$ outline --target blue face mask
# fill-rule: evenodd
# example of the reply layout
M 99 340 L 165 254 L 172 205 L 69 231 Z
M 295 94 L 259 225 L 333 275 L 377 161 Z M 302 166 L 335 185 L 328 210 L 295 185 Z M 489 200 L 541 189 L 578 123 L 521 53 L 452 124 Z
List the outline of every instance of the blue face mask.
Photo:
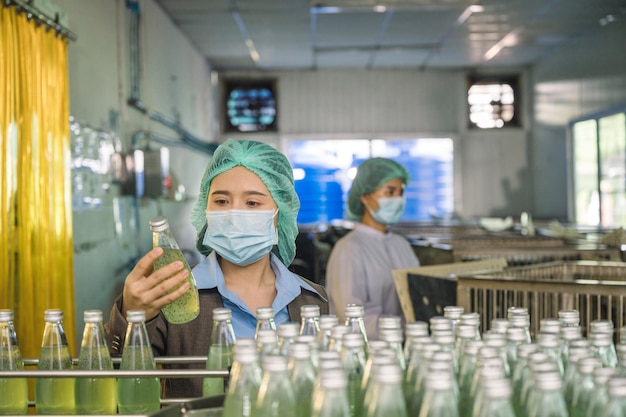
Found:
M 405 197 L 392 197 L 390 198 L 382 198 L 378 199 L 379 209 L 375 212 L 368 208 L 369 212 L 376 221 L 384 225 L 388 225 L 398 223 L 403 214 L 405 206 Z
M 274 245 L 278 244 L 278 234 L 273 220 L 278 210 L 228 210 L 226 211 L 206 211 L 207 229 L 203 240 L 203 244 L 212 248 L 222 257 L 233 264 L 244 266 L 251 264 L 259 260 L 269 253 Z

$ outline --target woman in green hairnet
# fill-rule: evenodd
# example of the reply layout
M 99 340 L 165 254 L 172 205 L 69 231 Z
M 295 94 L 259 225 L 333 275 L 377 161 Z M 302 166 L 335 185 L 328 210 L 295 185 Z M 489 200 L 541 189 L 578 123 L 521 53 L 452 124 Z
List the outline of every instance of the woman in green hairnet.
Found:
M 172 289 L 184 282 L 185 274 L 181 264 L 173 263 L 154 272 L 152 265 L 162 252 L 156 248 L 144 256 L 126 278 L 122 295 L 117 299 L 106 327 L 111 350 L 115 353 L 120 353 L 126 329 L 125 312 L 132 309 L 146 310 L 147 326 L 153 350 L 157 356 L 206 356 L 210 345 L 213 308 L 224 307 L 231 309 L 233 327 L 237 338 L 254 338 L 257 320 L 255 314 L 258 307 L 274 307 L 276 326 L 289 321 L 300 322 L 300 307 L 304 305 L 318 305 L 322 314 L 328 313 L 329 308 L 325 289 L 287 270 L 295 255 L 295 240 L 298 233 L 296 218 L 300 205 L 295 189 L 292 168 L 284 155 L 269 145 L 254 141 L 229 139 L 217 148 L 203 176 L 198 199 L 190 218 L 197 231 L 197 249 L 207 257 L 192 270 L 200 295 L 200 315 L 187 324 L 169 324 L 159 309 L 184 294 L 187 288 L 185 284 L 170 293 Z M 169 378 L 167 382 L 167 397 L 198 397 L 202 395 L 202 378 Z M 180 367 L 204 368 L 204 364 L 170 365 Z
M 388 230 L 389 226 L 399 222 L 405 207 L 404 189 L 409 181 L 408 171 L 394 160 L 384 158 L 371 158 L 362 163 L 359 167 L 348 196 L 347 209 L 347 219 L 357 222 L 354 229 L 336 243 L 331 252 L 326 269 L 326 285 L 330 301 L 331 310 L 343 320 L 346 304 L 363 305 L 365 314 L 364 320 L 368 338 L 374 339 L 378 337 L 377 326 L 378 318 L 383 315 L 403 316 L 393 279 L 392 270 L 417 267 L 419 262 L 407 239 Z

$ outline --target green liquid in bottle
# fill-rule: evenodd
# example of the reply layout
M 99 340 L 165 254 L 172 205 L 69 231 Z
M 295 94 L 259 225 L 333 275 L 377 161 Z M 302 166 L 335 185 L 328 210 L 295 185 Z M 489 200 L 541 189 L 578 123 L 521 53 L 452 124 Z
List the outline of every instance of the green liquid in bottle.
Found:
M 76 410 L 78 414 L 116 414 L 117 408 L 117 395 L 116 382 L 115 378 L 82 378 L 77 380 L 75 387 L 75 394 Z M 94 348 L 83 347 L 79 360 L 78 369 L 89 370 L 112 370 L 113 368 L 106 346 L 98 346 Z
M 211 345 L 208 356 L 206 369 L 211 370 L 228 370 L 232 364 L 233 356 L 232 350 L 226 347 L 219 345 Z M 206 397 L 224 394 L 225 390 L 224 378 L 220 377 L 205 377 L 203 381 L 203 396 Z
M 164 249 L 163 253 L 154 263 L 154 269 L 156 270 L 175 261 L 182 261 L 188 273 L 186 280 L 190 286 L 186 292 L 179 298 L 163 307 L 162 311 L 169 323 L 178 324 L 186 323 L 196 318 L 199 313 L 199 297 L 196 285 L 191 270 L 186 261 L 181 251 L 176 249 Z
M 75 414 L 75 399 L 74 395 L 75 381 L 73 378 L 36 378 L 35 383 L 35 401 L 37 414 Z M 61 349 L 57 346 L 42 346 L 41 348 L 38 369 L 43 370 L 67 370 L 72 369 L 72 363 L 69 351 L 67 347 Z
M 0 378 L 0 415 L 13 414 L 26 414 L 28 407 L 28 388 L 27 379 L 23 378 Z M 5 370 L 23 370 L 23 365 L 21 355 L 17 346 L 10 346 L 9 350 L 0 350 L 0 369 Z
M 118 412 L 121 414 L 146 414 L 160 409 L 160 383 L 159 378 L 143 378 L 121 377 L 117 379 Z M 155 368 L 150 347 L 125 346 L 120 369 L 125 370 L 135 369 L 136 370 L 150 370 Z M 145 361 L 146 357 L 152 360 Z

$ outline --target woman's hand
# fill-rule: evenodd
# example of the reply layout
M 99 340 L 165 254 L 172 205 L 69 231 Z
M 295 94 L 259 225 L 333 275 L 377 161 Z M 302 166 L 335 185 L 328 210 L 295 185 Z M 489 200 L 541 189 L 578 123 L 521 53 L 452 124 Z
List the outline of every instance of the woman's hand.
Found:
M 125 318 L 128 310 L 145 310 L 147 321 L 157 316 L 161 308 L 183 295 L 190 285 L 185 281 L 188 273 L 183 267 L 183 263 L 179 261 L 173 262 L 155 271 L 153 269 L 154 262 L 163 252 L 162 248 L 157 247 L 152 250 L 142 257 L 126 278 L 123 291 L 122 314 Z M 173 291 L 177 286 L 181 286 Z

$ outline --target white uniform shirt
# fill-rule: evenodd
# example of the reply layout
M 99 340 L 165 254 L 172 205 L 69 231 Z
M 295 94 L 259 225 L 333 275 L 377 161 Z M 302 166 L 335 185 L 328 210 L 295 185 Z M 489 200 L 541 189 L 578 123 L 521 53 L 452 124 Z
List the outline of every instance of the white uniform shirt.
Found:
M 356 224 L 355 229 L 339 240 L 333 248 L 328 261 L 326 272 L 326 286 L 330 300 L 330 311 L 338 316 L 341 322 L 345 321 L 344 312 L 346 304 L 362 304 L 365 311 L 365 323 L 368 339 L 377 339 L 377 318 L 381 315 L 392 315 L 403 316 L 393 279 L 392 270 L 419 267 L 419 261 L 406 238 L 390 232 L 384 233 L 363 224 Z

